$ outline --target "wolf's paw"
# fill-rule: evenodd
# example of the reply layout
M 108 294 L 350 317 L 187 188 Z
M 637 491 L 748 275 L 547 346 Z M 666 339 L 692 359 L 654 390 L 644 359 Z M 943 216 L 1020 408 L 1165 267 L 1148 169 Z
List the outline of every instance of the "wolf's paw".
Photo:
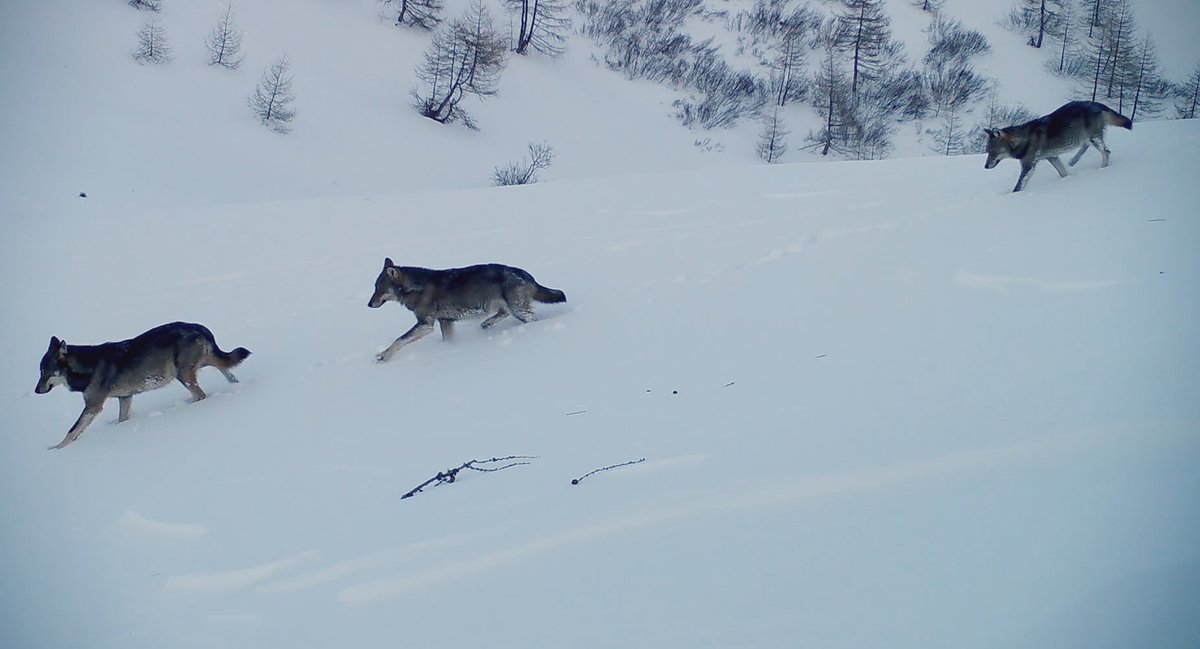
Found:
M 385 353 L 381 352 L 375 356 L 377 363 L 381 363 L 385 362 L 391 357 Z

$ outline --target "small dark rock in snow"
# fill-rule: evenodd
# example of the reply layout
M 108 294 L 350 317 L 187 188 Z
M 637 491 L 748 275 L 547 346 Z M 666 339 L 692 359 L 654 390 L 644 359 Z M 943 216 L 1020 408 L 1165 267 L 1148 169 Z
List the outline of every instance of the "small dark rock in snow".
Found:
M 79 195 L 80 198 L 87 198 L 87 196 L 86 192 L 80 192 Z

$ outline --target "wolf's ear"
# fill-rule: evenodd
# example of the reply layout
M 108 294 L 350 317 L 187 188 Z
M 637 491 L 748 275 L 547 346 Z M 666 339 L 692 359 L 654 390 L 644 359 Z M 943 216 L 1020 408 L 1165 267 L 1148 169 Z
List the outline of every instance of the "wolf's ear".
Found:
M 50 340 L 49 347 L 51 349 L 55 349 L 59 347 L 64 345 L 63 341 L 54 336 L 52 336 Z
M 994 137 L 995 137 L 996 133 L 997 132 L 993 129 L 989 128 L 985 128 L 983 129 L 989 138 Z
M 390 265 L 385 266 L 385 272 L 388 278 L 394 281 L 400 274 L 399 270 L 393 265 L 389 264 Z
M 392 260 L 388 257 L 389 258 L 385 258 L 384 265 L 385 268 L 390 268 L 395 266 Z

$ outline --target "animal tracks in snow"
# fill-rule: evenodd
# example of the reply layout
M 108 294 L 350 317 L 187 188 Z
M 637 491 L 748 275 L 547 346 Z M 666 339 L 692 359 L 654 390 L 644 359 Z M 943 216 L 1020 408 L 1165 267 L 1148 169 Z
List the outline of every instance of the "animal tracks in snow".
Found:
M 122 530 L 148 536 L 163 538 L 195 538 L 204 535 L 207 531 L 205 526 L 200 524 L 167 522 L 151 519 L 134 510 L 127 510 L 118 521 L 117 526 Z
M 1004 294 L 1017 290 L 1030 289 L 1046 293 L 1069 293 L 1098 290 L 1112 287 L 1119 283 L 1113 280 L 1046 280 L 1038 278 L 997 275 L 985 275 L 960 271 L 955 276 L 955 283 L 965 287 L 991 290 Z
M 232 591 L 250 587 L 275 575 L 293 568 L 315 558 L 319 553 L 313 549 L 280 560 L 244 568 L 223 571 L 178 575 L 167 577 L 166 588 L 170 591 Z

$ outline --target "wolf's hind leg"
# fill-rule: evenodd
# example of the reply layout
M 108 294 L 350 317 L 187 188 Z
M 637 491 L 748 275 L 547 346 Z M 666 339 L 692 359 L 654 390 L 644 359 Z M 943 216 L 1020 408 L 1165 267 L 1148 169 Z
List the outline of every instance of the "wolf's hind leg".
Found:
M 123 422 L 128 420 L 131 406 L 132 396 L 126 396 L 122 397 L 118 397 L 119 411 L 118 422 Z
M 443 318 L 438 320 L 442 337 L 444 341 L 450 341 L 453 337 L 454 331 L 453 327 L 454 323 L 454 319 Z
M 1071 166 L 1073 166 L 1079 161 L 1086 151 L 1089 145 L 1086 141 L 1075 154 L 1071 158 L 1068 163 Z
M 229 370 L 225 368 L 217 366 L 219 370 L 229 383 L 237 383 L 239 382 L 235 375 Z
M 180 368 L 177 373 L 177 378 L 189 391 L 193 397 L 193 401 L 199 401 L 205 399 L 207 395 L 199 386 L 197 378 L 197 370 L 194 366 L 189 368 Z
M 1099 151 L 1101 155 L 1101 168 L 1109 166 L 1109 157 L 1111 152 L 1107 149 L 1102 135 L 1098 135 L 1090 139 L 1090 144 Z
M 501 306 L 496 313 L 492 315 L 483 321 L 480 326 L 484 329 L 490 328 L 495 324 L 509 315 L 509 311 L 506 307 Z
M 1047 159 L 1057 171 L 1061 177 L 1066 177 L 1068 174 L 1066 169 L 1058 156 L 1048 157 Z
M 90 403 L 85 401 L 85 408 L 77 420 L 60 443 L 48 448 L 52 450 L 60 449 L 74 442 L 88 426 L 101 412 L 103 405 L 103 399 L 102 401 Z
M 523 323 L 527 323 L 535 321 L 536 319 L 531 305 L 526 304 L 519 307 L 515 307 L 512 311 L 514 316 Z
M 387 348 L 376 357 L 378 361 L 383 362 L 389 359 L 402 347 L 426 335 L 432 331 L 434 327 L 432 321 L 420 321 L 408 331 L 397 339 Z

